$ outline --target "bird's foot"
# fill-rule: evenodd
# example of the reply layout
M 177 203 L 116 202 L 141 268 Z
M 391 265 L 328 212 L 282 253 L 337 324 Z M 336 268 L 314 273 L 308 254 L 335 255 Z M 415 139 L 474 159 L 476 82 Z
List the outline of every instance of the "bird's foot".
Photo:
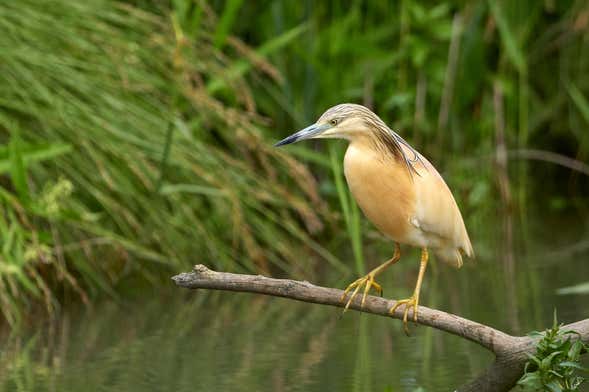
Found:
M 342 303 L 350 291 L 353 290 L 344 308 L 345 313 L 359 292 L 362 286 L 364 286 L 363 294 L 361 303 L 361 307 L 363 307 L 367 296 L 371 288 L 374 287 L 378 294 L 381 295 L 383 291 L 381 285 L 375 282 L 375 273 L 371 272 L 365 276 L 358 279 L 346 287 L 341 298 Z
M 403 321 L 405 333 L 409 336 L 408 321 L 408 314 L 410 309 L 413 308 L 413 321 L 417 323 L 418 307 L 418 301 L 415 295 L 409 298 L 396 301 L 395 305 L 390 309 L 389 314 L 393 315 L 397 308 L 403 305 L 405 306 L 403 317 Z

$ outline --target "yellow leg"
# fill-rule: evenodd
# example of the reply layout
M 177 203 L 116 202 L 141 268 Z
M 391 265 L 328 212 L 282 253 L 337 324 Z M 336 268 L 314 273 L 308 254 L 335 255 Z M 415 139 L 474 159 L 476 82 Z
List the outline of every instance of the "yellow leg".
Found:
M 416 285 L 413 295 L 410 298 L 397 301 L 395 305 L 391 309 L 388 313 L 393 314 L 398 307 L 405 304 L 405 308 L 403 316 L 404 329 L 407 335 L 409 335 L 408 325 L 408 313 L 410 308 L 413 308 L 413 321 L 416 322 L 417 320 L 419 297 L 422 282 L 425 271 L 427 266 L 428 258 L 428 253 L 427 248 L 422 248 L 421 259 L 420 264 L 420 268 Z
M 340 301 L 344 301 L 348 293 L 353 289 L 354 289 L 344 308 L 344 312 L 348 309 L 354 299 L 357 295 L 361 287 L 364 286 L 361 306 L 364 306 L 365 300 L 372 286 L 382 296 L 382 288 L 375 280 L 376 275 L 391 265 L 397 262 L 400 258 L 400 246 L 395 243 L 395 248 L 393 257 L 384 263 L 380 265 L 371 271 L 365 276 L 358 279 L 346 287 Z

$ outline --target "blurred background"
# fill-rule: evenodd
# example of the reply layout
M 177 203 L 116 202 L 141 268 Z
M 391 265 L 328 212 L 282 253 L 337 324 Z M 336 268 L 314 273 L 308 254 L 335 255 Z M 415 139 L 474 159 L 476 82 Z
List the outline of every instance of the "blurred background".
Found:
M 311 123 L 329 106 L 349 101 L 366 105 L 434 163 L 454 192 L 478 257 L 457 271 L 435 262 L 427 272 L 421 302 L 515 334 L 548 328 L 556 308 L 560 322 L 570 322 L 588 317 L 589 302 L 589 4 L 581 0 L 470 1 L 242 1 L 159 0 L 115 1 L 22 0 L 0 2 L 0 311 L 0 391 L 173 390 L 382 391 L 434 391 L 458 386 L 487 366 L 492 357 L 481 348 L 441 332 L 414 326 L 410 339 L 402 334 L 401 323 L 322 307 L 241 294 L 184 291 L 173 287 L 169 277 L 201 263 L 218 270 L 288 277 L 340 288 L 392 255 L 392 244 L 364 219 L 347 191 L 341 165 L 346 143 L 314 141 L 276 150 L 274 142 Z M 387 298 L 405 298 L 411 293 L 418 271 L 418 253 L 405 247 L 403 260 L 381 276 Z

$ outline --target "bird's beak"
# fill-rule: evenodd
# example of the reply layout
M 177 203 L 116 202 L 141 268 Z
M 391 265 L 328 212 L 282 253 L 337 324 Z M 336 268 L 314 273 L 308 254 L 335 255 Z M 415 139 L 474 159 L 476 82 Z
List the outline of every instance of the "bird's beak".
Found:
M 332 127 L 330 124 L 314 124 L 301 130 L 291 135 L 280 141 L 274 145 L 276 147 L 293 143 L 297 142 L 301 140 L 309 139 L 315 136 Z

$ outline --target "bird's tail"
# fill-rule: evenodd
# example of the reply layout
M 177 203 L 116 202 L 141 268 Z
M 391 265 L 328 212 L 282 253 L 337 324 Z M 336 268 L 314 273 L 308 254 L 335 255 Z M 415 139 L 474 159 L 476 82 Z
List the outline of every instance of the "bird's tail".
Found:
M 434 250 L 435 256 L 440 260 L 456 268 L 462 267 L 463 263 L 462 256 L 460 252 L 457 248 L 438 248 Z

